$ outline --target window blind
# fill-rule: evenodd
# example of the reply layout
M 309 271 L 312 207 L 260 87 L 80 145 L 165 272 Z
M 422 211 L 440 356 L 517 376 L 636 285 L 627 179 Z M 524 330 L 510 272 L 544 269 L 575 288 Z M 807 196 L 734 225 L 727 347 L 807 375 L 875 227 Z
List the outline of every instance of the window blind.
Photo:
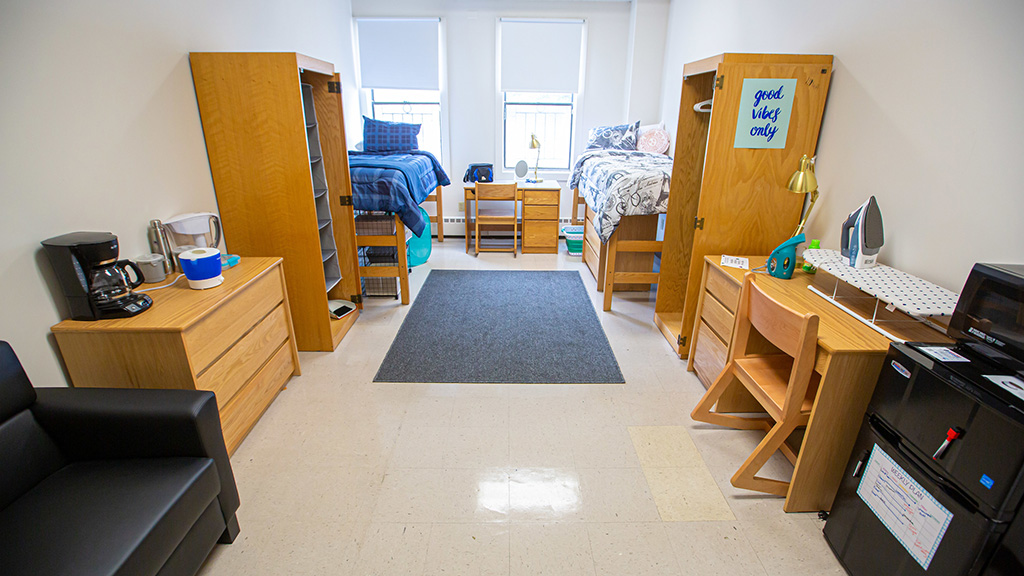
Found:
M 501 18 L 499 22 L 500 86 L 502 92 L 579 92 L 584 20 L 538 20 Z
M 368 89 L 406 89 L 439 90 L 439 19 L 395 19 L 361 18 L 356 20 L 358 43 L 361 87 Z

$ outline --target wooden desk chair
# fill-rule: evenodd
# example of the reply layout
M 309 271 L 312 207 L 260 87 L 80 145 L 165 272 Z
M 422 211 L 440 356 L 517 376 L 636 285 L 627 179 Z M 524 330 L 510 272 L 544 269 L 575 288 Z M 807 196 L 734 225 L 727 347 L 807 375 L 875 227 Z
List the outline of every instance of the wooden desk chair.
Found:
M 736 487 L 785 496 L 791 483 L 755 476 L 772 455 L 779 449 L 792 463 L 796 462 L 796 453 L 784 442 L 796 428 L 807 425 L 820 378 L 814 369 L 819 317 L 813 313 L 801 314 L 773 300 L 756 285 L 753 273 L 746 273 L 742 286 L 728 363 L 691 413 L 694 420 L 740 429 L 766 429 L 765 437 L 732 477 L 731 482 Z M 731 384 L 738 380 L 768 413 L 768 417 L 743 417 L 710 411 L 712 407 Z M 760 347 L 750 338 L 755 331 L 782 353 L 750 354 L 750 347 Z
M 481 248 L 481 225 L 511 225 L 513 230 L 511 250 L 515 258 L 517 250 L 518 218 L 517 183 L 507 184 L 477 183 L 475 187 L 474 215 L 475 219 L 475 256 L 482 252 L 490 252 L 507 251 L 507 248 Z M 495 202 L 511 203 L 511 215 L 507 207 L 481 208 L 481 203 L 492 203 Z

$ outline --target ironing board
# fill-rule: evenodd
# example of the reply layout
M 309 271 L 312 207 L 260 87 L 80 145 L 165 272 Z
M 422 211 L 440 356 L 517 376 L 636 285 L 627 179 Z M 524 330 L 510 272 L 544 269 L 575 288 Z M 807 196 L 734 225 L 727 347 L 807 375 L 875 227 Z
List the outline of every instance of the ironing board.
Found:
M 848 258 L 842 256 L 839 251 L 824 249 L 806 249 L 803 254 L 804 261 L 871 296 L 885 304 L 884 308 L 888 311 L 898 310 L 913 318 L 924 322 L 944 332 L 943 327 L 931 322 L 929 318 L 951 316 L 960 295 L 951 291 L 900 270 L 880 264 L 871 268 L 859 269 L 850 266 Z M 848 309 L 834 298 L 835 294 L 829 295 L 812 285 L 811 290 L 858 318 L 893 341 L 903 341 L 878 326 L 874 322 L 877 311 L 870 320 Z

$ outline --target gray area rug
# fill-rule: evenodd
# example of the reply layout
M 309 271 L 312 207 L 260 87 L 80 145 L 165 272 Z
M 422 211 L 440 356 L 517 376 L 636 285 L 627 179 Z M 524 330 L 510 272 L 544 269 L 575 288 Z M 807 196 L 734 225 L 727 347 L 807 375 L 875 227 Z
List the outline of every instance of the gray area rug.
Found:
M 622 374 L 578 272 L 564 271 L 508 271 L 432 270 L 424 283 L 374 379 L 379 382 L 452 383 L 625 383 Z

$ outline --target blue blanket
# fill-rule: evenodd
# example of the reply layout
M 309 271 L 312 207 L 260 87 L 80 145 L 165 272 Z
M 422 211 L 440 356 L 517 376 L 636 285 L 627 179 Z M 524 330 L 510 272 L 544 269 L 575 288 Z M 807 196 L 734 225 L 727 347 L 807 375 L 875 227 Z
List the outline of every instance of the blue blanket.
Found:
M 429 220 L 424 217 L 417 206 L 439 186 L 450 185 L 450 180 L 438 161 L 431 153 L 421 150 L 413 150 L 397 153 L 386 154 L 352 151 L 348 152 L 353 192 L 353 205 L 356 210 L 371 211 L 384 211 L 396 213 L 404 224 L 418 236 L 429 226 Z

